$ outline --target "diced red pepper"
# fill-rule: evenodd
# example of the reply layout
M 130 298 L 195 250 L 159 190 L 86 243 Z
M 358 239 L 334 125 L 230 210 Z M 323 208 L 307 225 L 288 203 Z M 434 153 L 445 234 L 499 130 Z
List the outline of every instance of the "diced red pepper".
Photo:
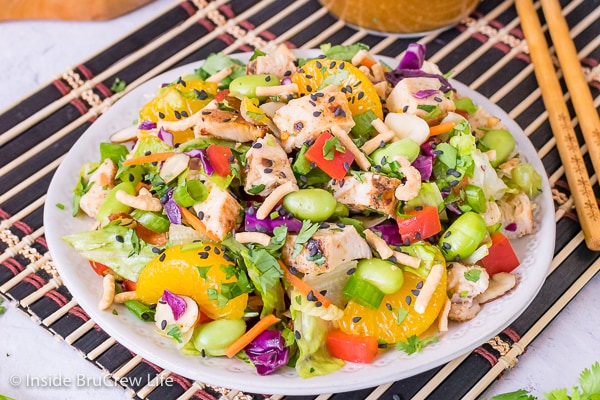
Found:
M 95 261 L 89 260 L 90 265 L 94 271 L 96 273 L 101 276 L 103 276 L 109 274 L 113 274 L 113 270 L 109 267 L 101 263 Z
M 508 238 L 499 231 L 491 236 L 492 245 L 488 250 L 488 255 L 481 259 L 481 263 L 488 273 L 491 276 L 499 272 L 510 272 L 519 266 L 520 262 Z
M 122 284 L 123 289 L 126 291 L 135 291 L 136 289 L 136 282 L 131 280 L 125 279 L 123 279 Z
M 378 342 L 376 338 L 371 336 L 359 336 L 346 333 L 338 329 L 329 331 L 326 339 L 329 352 L 334 357 L 350 362 L 367 364 L 372 362 L 378 354 Z
M 210 163 L 213 167 L 216 173 L 220 176 L 225 177 L 232 174 L 231 167 L 232 162 L 233 158 L 233 154 L 230 148 L 226 146 L 214 144 L 210 144 L 206 150 L 206 153 Z
M 215 99 L 217 102 L 221 102 L 228 96 L 230 92 L 229 89 L 225 89 L 225 90 L 220 91 L 215 94 Z
M 313 162 L 322 170 L 334 179 L 340 180 L 346 175 L 351 165 L 355 158 L 354 154 L 348 150 L 341 152 L 335 149 L 331 160 L 325 158 L 324 147 L 328 140 L 335 137 L 326 131 L 319 136 L 311 147 L 306 151 L 305 156 L 309 161 Z
M 410 241 L 410 243 L 425 239 L 439 233 L 442 229 L 437 207 L 433 206 L 424 206 L 421 208 L 409 211 L 403 216 L 397 217 L 398 229 L 403 242 Z

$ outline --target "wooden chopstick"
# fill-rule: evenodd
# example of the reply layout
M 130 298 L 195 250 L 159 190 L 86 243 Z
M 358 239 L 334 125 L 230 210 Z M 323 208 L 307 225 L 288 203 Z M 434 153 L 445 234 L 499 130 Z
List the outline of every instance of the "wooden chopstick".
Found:
M 564 101 L 561 87 L 557 77 L 537 13 L 532 0 L 515 0 L 516 7 L 527 43 L 537 79 L 560 156 L 582 228 L 587 247 L 592 250 L 600 250 L 600 212 L 574 129 L 571 123 L 571 117 Z M 560 32 L 555 32 L 555 35 L 561 34 L 560 38 L 553 39 L 554 43 L 560 42 L 571 41 L 567 28 Z M 588 150 L 599 145 L 597 141 L 588 142 Z M 569 70 L 564 70 L 565 76 L 571 73 L 573 66 L 569 64 Z M 580 93 L 572 93 L 572 98 L 578 97 Z M 584 118 L 579 117 L 580 125 Z
M 582 69 L 574 43 L 570 38 L 569 28 L 565 19 L 561 12 L 561 8 L 558 0 L 541 0 L 542 7 L 549 29 L 552 40 L 567 86 L 581 128 L 596 175 L 600 178 L 600 118 L 595 106 L 592 95 Z

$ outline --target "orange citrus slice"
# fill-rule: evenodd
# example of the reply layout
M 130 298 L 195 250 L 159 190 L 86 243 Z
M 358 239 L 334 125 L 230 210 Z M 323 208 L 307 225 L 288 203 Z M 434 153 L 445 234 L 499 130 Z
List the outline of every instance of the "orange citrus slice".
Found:
M 214 97 L 218 88 L 217 84 L 212 82 L 206 82 L 200 79 L 184 80 L 181 79 L 176 82 L 161 88 L 158 93 L 154 98 L 144 105 L 140 112 L 140 121 L 151 121 L 156 123 L 160 120 L 169 121 L 174 121 L 188 117 L 197 112 L 207 105 Z M 181 132 L 172 132 L 175 138 L 175 143 L 180 143 L 193 138 L 193 129 L 189 129 Z
M 347 305 L 344 311 L 344 315 L 339 322 L 341 330 L 347 333 L 362 336 L 374 336 L 387 343 L 397 343 L 405 340 L 410 336 L 422 334 L 435 322 L 447 298 L 446 291 L 446 275 L 445 271 L 424 313 L 419 315 L 414 309 L 415 300 L 424 282 L 422 278 L 410 272 L 404 272 L 404 285 L 399 292 L 385 296 L 380 306 L 377 310 L 370 309 L 351 301 Z
M 136 287 L 138 298 L 142 301 L 149 304 L 157 303 L 166 288 L 174 294 L 188 296 L 194 299 L 198 304 L 202 313 L 213 319 L 241 319 L 247 304 L 248 294 L 243 294 L 229 300 L 223 305 L 222 291 L 224 284 L 229 284 L 237 282 L 236 276 L 232 274 L 233 263 L 224 258 L 222 249 L 213 243 L 193 243 L 192 245 L 174 246 L 167 249 L 147 264 L 140 274 Z
M 298 72 L 292 74 L 291 80 L 299 86 L 299 95 L 302 96 L 315 92 L 330 84 L 335 84 L 344 92 L 348 100 L 350 110 L 354 116 L 369 110 L 373 111 L 378 118 L 383 119 L 383 114 L 381 101 L 372 82 L 368 79 L 366 75 L 351 63 L 339 60 L 321 59 L 310 60 L 300 68 Z

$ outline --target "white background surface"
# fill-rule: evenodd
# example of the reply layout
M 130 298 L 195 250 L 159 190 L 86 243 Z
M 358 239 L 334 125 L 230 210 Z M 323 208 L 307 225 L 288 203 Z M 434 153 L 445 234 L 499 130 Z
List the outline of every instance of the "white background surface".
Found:
M 0 111 L 49 82 L 62 72 L 91 56 L 176 3 L 176 0 L 157 0 L 148 6 L 122 17 L 110 21 L 94 22 L 17 21 L 0 23 Z M 38 399 L 129 399 L 123 389 L 112 387 L 98 369 L 66 344 L 55 339 L 5 301 L 6 313 L 0 316 L 0 394 L 21 400 Z M 559 387 L 570 388 L 576 384 L 581 371 L 600 359 L 600 279 L 597 275 L 573 301 L 528 348 L 515 367 L 508 371 L 484 393 L 485 397 L 525 388 L 541 399 L 543 393 Z M 42 380 L 51 381 L 53 387 L 41 387 Z M 14 381 L 21 379 L 21 385 L 13 385 Z

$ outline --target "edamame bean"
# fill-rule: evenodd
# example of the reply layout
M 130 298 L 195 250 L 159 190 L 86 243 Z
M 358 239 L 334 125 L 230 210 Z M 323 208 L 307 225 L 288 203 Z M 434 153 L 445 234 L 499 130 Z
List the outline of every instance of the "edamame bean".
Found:
M 448 261 L 453 261 L 458 258 L 461 259 L 469 256 L 475 251 L 483 240 L 486 234 L 486 225 L 484 219 L 479 214 L 469 211 L 458 217 L 441 236 L 438 243 L 444 257 Z
M 337 202 L 336 205 L 333 215 L 328 219 L 335 220 L 341 218 L 347 218 L 349 215 L 349 209 L 345 204 Z
M 127 213 L 131 212 L 132 208 L 120 202 L 116 198 L 116 194 L 120 189 L 131 195 L 135 195 L 135 186 L 130 182 L 126 181 L 122 182 L 111 189 L 101 206 L 98 212 L 98 220 L 100 223 L 104 223 L 112 213 Z
M 388 164 L 393 161 L 395 156 L 405 156 L 411 163 L 416 159 L 419 154 L 420 150 L 419 144 L 410 138 L 405 138 L 389 144 L 384 147 L 373 152 L 371 156 L 374 163 L 379 165 L 382 167 L 382 171 L 390 173 L 391 170 Z
M 242 319 L 238 319 L 230 320 L 222 319 L 209 322 L 196 327 L 191 340 L 195 348 L 199 351 L 203 352 L 208 355 L 215 356 L 219 356 L 224 355 L 225 351 L 228 347 L 245 333 L 246 329 L 246 322 Z
M 230 95 L 240 98 L 246 97 L 264 99 L 263 97 L 258 97 L 256 94 L 256 88 L 260 86 L 275 86 L 280 85 L 280 80 L 276 75 L 266 74 L 256 74 L 252 75 L 244 75 L 236 78 L 229 84 Z
M 283 207 L 297 218 L 314 222 L 321 222 L 326 220 L 332 216 L 336 209 L 337 202 L 331 193 L 323 189 L 315 188 L 303 189 L 290 193 L 283 198 Z
M 404 282 L 403 271 L 397 265 L 392 262 L 376 258 L 364 259 L 358 262 L 355 274 L 356 276 L 373 284 L 379 288 L 384 294 L 393 294 L 400 290 Z
M 501 129 L 493 129 L 486 132 L 484 136 L 479 141 L 479 146 L 482 151 L 494 150 L 496 154 L 496 159 L 489 161 L 494 168 L 506 161 L 510 155 L 515 151 L 515 139 L 509 131 Z

